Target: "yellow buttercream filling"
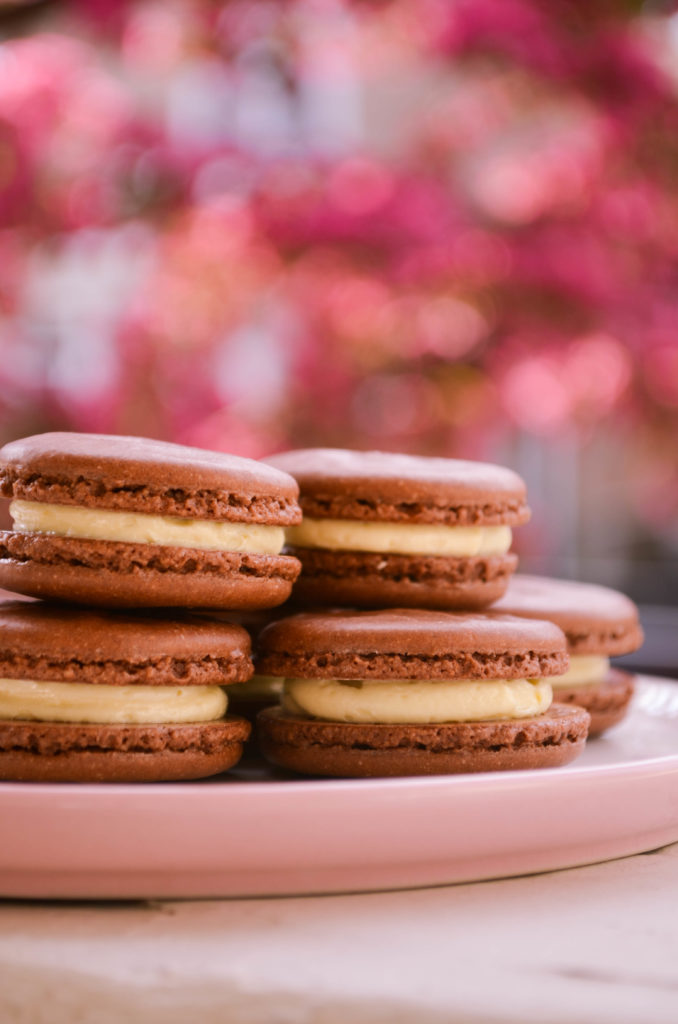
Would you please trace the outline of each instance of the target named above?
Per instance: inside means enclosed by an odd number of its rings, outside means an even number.
[[[512,538],[511,528],[507,526],[458,526],[330,519],[316,519],[305,517],[300,525],[286,529],[286,543],[298,547],[367,552],[458,557],[484,556],[505,554],[510,549]]]
[[[594,655],[570,655],[570,669],[563,675],[550,679],[554,688],[571,687],[585,685],[594,685],[603,681],[610,670],[610,659],[604,656]]]
[[[492,680],[421,680],[343,681],[327,679],[295,679],[285,679],[283,706],[286,710],[324,720],[360,723],[426,724],[449,722],[475,722],[525,718],[544,713],[552,702],[552,691],[549,682],[540,679]]]
[[[45,533],[74,538],[147,544],[210,550],[244,552],[262,554],[279,554],[284,544],[284,531],[282,527],[154,515],[98,508],[90,508],[15,500],[9,506],[16,530],[31,533]]]
[[[67,683],[1,678],[0,683],[0,720],[32,720],[54,722],[115,724],[169,724],[211,721],[223,717],[229,704],[224,690],[217,686],[169,686],[125,685],[117,686],[81,683]]]

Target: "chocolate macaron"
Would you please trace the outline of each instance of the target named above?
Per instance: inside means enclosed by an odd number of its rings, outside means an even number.
[[[568,662],[565,637],[554,624],[498,615],[396,610],[299,614],[269,625],[259,637],[259,671],[285,679],[282,707],[262,711],[258,717],[259,740],[264,754],[275,764],[305,774],[333,776],[401,776],[552,767],[567,763],[583,749],[590,716],[581,708],[551,703],[551,689],[546,678],[564,672]]]
[[[0,586],[19,593],[110,607],[153,607],[166,606],[249,609],[279,605],[288,597],[300,567],[296,558],[281,554],[285,527],[301,521],[297,485],[291,477],[267,465],[239,457],[140,438],[70,433],[50,433],[14,441],[0,450],[0,485],[3,496],[10,498],[15,530],[0,532]]]
[[[251,727],[244,719],[226,715],[228,702],[225,687],[246,680],[252,673],[249,635],[239,627],[188,615],[174,619],[109,612],[95,612],[39,602],[12,601],[0,604],[0,779],[24,781],[125,782],[193,779],[213,775],[230,768],[238,761]]]
[[[590,736],[596,736],[625,718],[633,692],[633,675],[611,667],[609,658],[637,650],[644,640],[636,605],[622,593],[604,586],[517,574],[511,581],[505,596],[493,606],[493,611],[536,619],[546,619],[558,625],[566,635],[570,657],[570,667],[567,673],[552,680],[555,697],[559,702],[579,705],[587,709],[591,716]]]
[[[512,470],[489,464],[449,459],[329,449],[307,449],[282,453],[266,460],[298,480],[304,521],[287,531],[287,550],[302,561],[302,571],[294,595],[302,604],[372,608],[397,607],[472,609],[486,606],[501,596],[518,561],[511,552],[511,527],[528,521],[525,484]]]

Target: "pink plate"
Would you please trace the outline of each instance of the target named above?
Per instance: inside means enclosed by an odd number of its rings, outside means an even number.
[[[0,784],[0,896],[41,898],[181,898],[326,893],[438,885],[560,869],[647,851],[678,840],[678,683],[643,676],[630,715],[622,725],[591,745],[573,766],[554,770],[383,780],[302,780],[270,775],[256,768],[200,783],[137,785]]]

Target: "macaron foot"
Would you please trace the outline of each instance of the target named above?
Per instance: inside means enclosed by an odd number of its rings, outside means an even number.
[[[265,757],[278,766],[306,775],[342,777],[392,777],[549,768],[567,764],[581,753],[585,744],[590,719],[588,712],[578,707],[553,704],[545,714],[522,720],[421,725],[360,724],[314,720],[291,715],[279,708],[262,710],[257,721],[260,746]]]

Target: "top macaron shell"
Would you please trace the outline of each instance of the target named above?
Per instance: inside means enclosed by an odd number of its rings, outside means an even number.
[[[228,545],[193,547],[184,526],[206,521],[280,530],[301,520],[297,485],[292,476],[250,459],[142,438],[90,434],[48,433],[12,442],[0,450],[0,493],[32,504],[34,510],[42,504],[70,509],[154,516],[180,520],[181,540],[165,544],[114,536],[20,528],[0,533],[0,586],[22,594],[105,607],[185,607],[247,610],[274,607],[287,599],[301,567],[291,555],[260,552],[253,546],[229,551]]]
[[[246,630],[234,624],[210,620],[205,616],[108,613],[62,605],[17,600],[0,603],[0,677],[69,682],[83,682],[115,686],[135,684],[169,686],[202,685],[223,685],[246,681],[253,673],[250,637]]]
[[[461,525],[520,525],[529,519],[525,484],[519,476],[509,469],[487,463],[369,451],[365,452],[336,449],[315,448],[289,451],[266,458],[269,464],[294,476],[300,487],[300,502],[305,515],[313,517],[328,517],[420,523],[441,523]]]
[[[492,605],[491,611],[534,619],[547,619],[561,628],[567,637],[570,653],[614,656],[629,653],[639,648],[644,640],[636,605],[622,593],[604,586],[516,573],[511,580],[505,596]]]
[[[0,485],[3,495],[24,500],[138,511],[154,514],[227,521],[290,525],[301,521],[297,485],[292,477],[263,463],[237,456],[137,437],[53,432],[13,441],[0,449]]]
[[[565,636],[558,627],[546,621],[534,621],[501,614],[457,613],[419,609],[391,609],[379,611],[338,611],[322,613],[303,613],[279,620],[264,628],[258,639],[256,671],[261,674],[312,678],[387,679],[522,678],[562,674],[567,668],[568,662]]]

